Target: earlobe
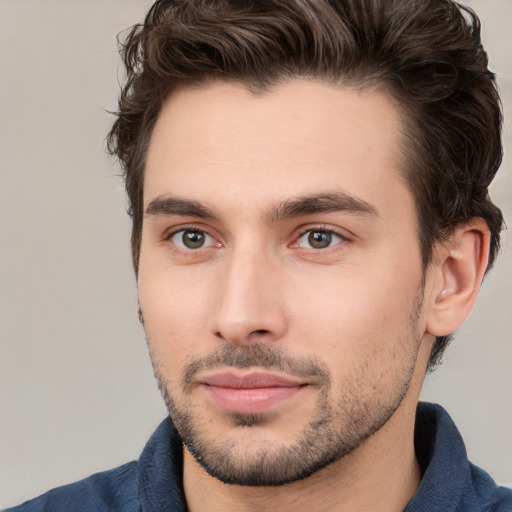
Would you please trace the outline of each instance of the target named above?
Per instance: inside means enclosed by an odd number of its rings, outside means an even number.
[[[475,303],[488,262],[490,241],[490,232],[484,220],[476,218],[457,228],[449,238],[438,245],[434,265],[436,272],[437,280],[433,289],[432,300],[427,322],[427,332],[435,336],[443,336],[455,332],[464,322],[469,315]]]

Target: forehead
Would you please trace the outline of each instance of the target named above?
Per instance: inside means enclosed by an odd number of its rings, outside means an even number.
[[[242,207],[249,207],[244,201],[250,196],[252,205],[285,200],[289,197],[340,189],[364,200],[374,200],[386,193],[391,194],[399,188],[403,194],[406,185],[400,174],[399,145],[401,125],[397,110],[385,94],[372,90],[364,91],[332,86],[318,81],[296,80],[278,85],[261,95],[255,95],[243,87],[223,82],[217,82],[195,88],[189,87],[175,91],[164,104],[152,135],[147,161],[144,190],[145,205],[156,197],[170,194],[207,202],[224,200]]]

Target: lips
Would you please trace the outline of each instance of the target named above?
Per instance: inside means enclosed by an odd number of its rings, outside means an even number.
[[[238,374],[231,372],[219,372],[201,377],[200,383],[208,398],[218,407],[228,412],[243,414],[253,414],[266,412],[271,410],[279,404],[296,396],[306,387],[306,383],[265,372],[253,372],[245,374]]]
[[[241,388],[248,389],[274,387],[292,387],[302,385],[301,382],[269,373],[259,372],[253,372],[243,375],[239,375],[229,372],[222,372],[203,377],[201,380],[206,385],[223,387],[228,388]]]

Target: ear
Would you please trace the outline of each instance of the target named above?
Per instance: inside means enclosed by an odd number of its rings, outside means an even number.
[[[490,233],[485,221],[479,218],[475,218],[458,227],[448,239],[436,244],[432,266],[429,270],[433,279],[433,283],[426,328],[427,332],[435,336],[443,336],[453,333],[462,325],[469,315],[475,303],[488,263],[490,243]]]

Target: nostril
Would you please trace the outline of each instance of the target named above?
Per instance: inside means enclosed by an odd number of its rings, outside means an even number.
[[[237,339],[238,341],[245,340],[247,341],[252,338],[259,338],[268,335],[271,331],[264,329],[260,329],[256,330],[250,331],[248,335],[241,337],[243,338],[239,338],[233,333],[231,333],[231,336],[225,336],[220,330],[214,333],[215,337],[224,340],[233,340]]]

